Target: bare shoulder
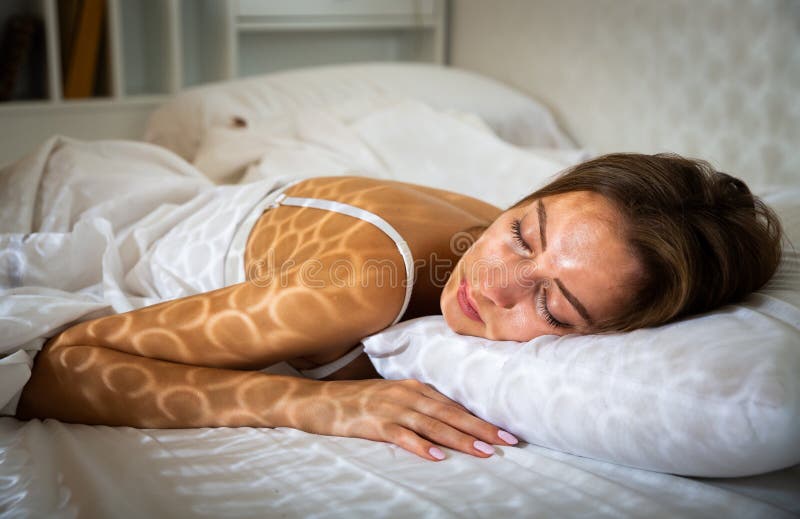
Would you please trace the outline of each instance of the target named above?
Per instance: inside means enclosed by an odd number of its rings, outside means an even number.
[[[335,177],[318,177],[307,180],[294,187],[288,194],[296,196],[309,196],[339,200],[345,202],[367,204],[389,200],[395,205],[404,204],[424,205],[431,204],[442,210],[450,209],[462,212],[471,217],[486,221],[493,221],[503,210],[480,199],[455,192],[421,185],[398,181],[359,176],[337,176]]]
[[[393,238],[369,220],[325,209],[299,206],[279,206],[265,212],[259,219],[249,237],[245,253],[245,267],[248,281],[269,285],[252,296],[266,305],[266,315],[275,316],[275,322],[266,323],[266,328],[281,329],[287,341],[296,361],[327,362],[343,354],[363,337],[390,325],[403,306],[408,281],[407,266]],[[355,206],[380,217],[396,230],[409,247],[417,277],[405,316],[438,313],[440,286],[433,284],[427,270],[455,264],[460,253],[450,245],[454,236],[465,229],[488,224],[501,210],[477,199],[451,192],[402,182],[354,176],[310,178],[294,185],[285,192],[289,196],[330,200]]]
[[[447,202],[481,219],[493,221],[503,210],[482,200],[462,194],[450,191],[414,184],[398,182],[396,183],[407,189],[414,190]]]

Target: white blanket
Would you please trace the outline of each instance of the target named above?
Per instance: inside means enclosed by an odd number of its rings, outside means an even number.
[[[260,196],[294,178],[358,173],[454,190],[506,205],[529,192],[579,154],[567,152],[558,161],[508,145],[474,121],[441,113],[415,102],[402,102],[363,114],[339,109],[299,113],[296,117],[265,122],[244,130],[221,128],[208,135],[197,164],[214,179],[236,179],[239,185],[215,186],[201,171],[163,148],[142,143],[118,141],[82,142],[54,136],[30,155],[0,171],[0,307],[0,380],[0,414],[13,414],[21,388],[29,378],[33,357],[47,339],[72,322],[125,311],[223,286],[221,265],[235,225]]]
[[[0,513],[24,517],[324,517],[359,516],[421,517],[788,517],[800,511],[797,468],[755,478],[726,481],[696,480],[626,468],[528,445],[500,449],[500,454],[484,460],[447,449],[448,459],[441,463],[427,462],[393,445],[357,439],[319,436],[290,429],[235,429],[151,430],[63,424],[53,420],[23,422],[0,417]],[[28,158],[0,172],[0,233],[35,233],[27,241],[47,246],[25,249],[26,240],[3,235],[0,282],[20,277],[19,262],[55,257],[56,264],[41,263],[40,275],[52,285],[5,288],[0,294],[0,352],[18,352],[0,361],[0,383],[6,399],[27,381],[30,357],[18,348],[31,347],[72,320],[144,304],[172,287],[162,284],[149,292],[129,289],[126,264],[171,265],[157,258],[158,235],[134,231],[145,225],[155,230],[155,220],[176,223],[168,218],[214,187],[196,168],[159,148],[138,143],[84,143],[54,138]],[[246,131],[246,138],[221,128],[216,134],[243,144],[235,153],[248,153],[246,161],[229,152],[231,141],[207,135],[203,170],[249,181],[276,182],[287,176],[331,175],[356,172],[443,187],[506,204],[536,187],[580,153],[556,157],[512,148],[474,124],[408,102],[347,119],[332,113],[305,113],[282,128],[283,121]],[[218,158],[226,156],[240,161],[234,168]],[[80,181],[65,187],[63,174]],[[122,248],[126,237],[139,248]],[[102,203],[113,194],[118,203]]]

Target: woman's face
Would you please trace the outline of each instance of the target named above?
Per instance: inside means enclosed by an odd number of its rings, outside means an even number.
[[[597,193],[580,191],[545,197],[504,212],[463,255],[442,292],[440,303],[445,322],[457,333],[499,340],[526,341],[544,334],[592,333],[593,323],[619,315],[632,294],[631,284],[639,274],[639,263],[629,251],[621,233],[622,219],[611,202]]]

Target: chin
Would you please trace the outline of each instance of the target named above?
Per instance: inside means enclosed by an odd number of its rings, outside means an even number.
[[[457,305],[452,294],[452,282],[453,276],[451,276],[443,290],[440,297],[440,310],[445,322],[451,330],[457,333],[461,333],[457,325],[458,321],[454,319],[453,312],[454,312],[453,305]]]
[[[447,325],[453,332],[458,333],[459,333],[457,329],[453,327],[452,323],[448,320],[446,314],[443,314],[443,315],[445,322]]]
[[[446,286],[440,298],[440,310],[445,322],[451,330],[458,332],[454,327],[446,301],[447,287]]]
[[[453,301],[451,305],[442,304],[442,315],[448,327],[454,332],[460,335],[482,337],[486,337],[475,332],[475,330],[470,331],[470,327],[467,325],[466,318],[461,319],[460,310],[457,305],[457,302]]]

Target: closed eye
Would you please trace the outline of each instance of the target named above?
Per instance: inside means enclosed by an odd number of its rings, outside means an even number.
[[[554,328],[572,328],[572,326],[561,322],[554,318],[547,307],[546,298],[547,292],[544,286],[539,292],[536,302],[537,313],[547,322],[547,324]]]
[[[512,234],[516,243],[521,247],[527,251],[532,253],[532,249],[527,243],[522,236],[521,229],[521,219],[515,218],[511,224],[511,228]]]

